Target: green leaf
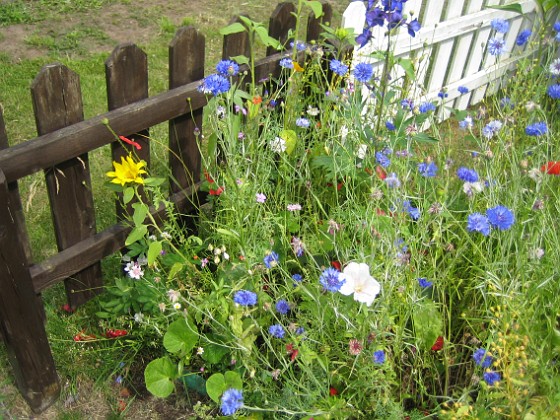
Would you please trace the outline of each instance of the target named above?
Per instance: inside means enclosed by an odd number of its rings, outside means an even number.
[[[399,58],[397,62],[397,63],[405,72],[407,76],[410,80],[415,80],[415,73],[414,66],[411,59]]]
[[[149,186],[159,186],[166,182],[166,179],[162,177],[149,177],[144,179],[144,185]]]
[[[148,263],[150,265],[154,263],[156,261],[160,254],[162,250],[162,245],[161,241],[155,241],[150,243],[147,255]]]
[[[125,246],[128,246],[136,242],[145,237],[145,236],[147,232],[147,226],[145,225],[142,225],[134,227],[128,236],[125,241]]]
[[[318,1],[312,0],[314,1],[307,1],[305,4],[311,8],[314,14],[316,19],[322,16],[323,15],[323,11],[322,4]]]
[[[412,137],[412,140],[419,142],[428,143],[436,143],[439,141],[436,138],[425,133],[419,133]]]
[[[216,158],[218,137],[216,131],[209,136],[208,137],[207,149],[208,159],[209,162],[215,162]]]
[[[204,352],[202,355],[202,359],[206,361],[207,363],[212,364],[217,364],[222,360],[225,355],[229,353],[229,349],[225,347],[215,344],[210,344],[204,347]]]
[[[126,187],[123,193],[123,203],[126,204],[130,202],[134,196],[134,188],[130,187]]]
[[[280,137],[285,141],[286,145],[286,152],[289,156],[293,152],[297,144],[297,140],[298,140],[296,133],[292,130],[282,130],[279,134]]]
[[[237,372],[233,371],[227,371],[224,376],[225,378],[226,389],[232,388],[240,390],[243,388],[243,384],[242,380],[240,376]]]
[[[165,398],[169,396],[173,392],[174,388],[173,382],[177,375],[176,366],[166,357],[152,360],[147,366],[144,373],[146,386],[149,392],[158,397]]]
[[[514,12],[519,14],[523,14],[522,6],[518,3],[515,3],[511,4],[503,5],[487,6],[487,8],[508,11]]]
[[[202,395],[207,395],[206,388],[206,380],[198,374],[189,373],[181,377],[181,381],[182,381],[186,388],[191,389]]]
[[[240,33],[246,31],[246,27],[240,23],[239,22],[235,22],[220,30],[220,34],[225,36],[226,35],[234,34],[236,33]]]
[[[169,325],[168,329],[163,338],[163,344],[167,351],[174,354],[188,354],[198,342],[198,332],[196,327],[186,318],[180,318]]]
[[[425,350],[429,350],[433,345],[438,337],[439,336],[443,335],[443,324],[440,313],[433,301],[425,299],[418,303],[414,310],[413,317],[414,329],[417,340],[422,348]]]
[[[220,398],[223,393],[226,389],[226,383],[224,375],[221,373],[215,373],[207,379],[206,384],[206,390],[210,398],[215,402],[219,404],[220,402]]]
[[[241,65],[245,64],[249,64],[249,58],[243,55],[237,55],[239,56],[230,57],[232,60]]]
[[[262,26],[255,27],[255,31],[257,35],[263,44],[268,47],[268,46],[272,47],[276,49],[280,49],[281,45],[279,41],[273,38],[268,35],[268,30]]]
[[[149,210],[147,205],[142,203],[135,203],[131,206],[134,208],[133,221],[135,226],[139,226],[144,224],[144,220],[146,219],[147,214]]]
[[[177,262],[173,264],[170,270],[168,275],[168,279],[171,279],[175,277],[183,268],[183,264],[178,262]]]

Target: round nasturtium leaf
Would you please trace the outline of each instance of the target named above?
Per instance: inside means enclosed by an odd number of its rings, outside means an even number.
[[[166,398],[173,392],[174,388],[173,382],[177,375],[177,370],[175,365],[166,357],[152,360],[147,366],[144,373],[146,386],[149,392],[157,397]]]

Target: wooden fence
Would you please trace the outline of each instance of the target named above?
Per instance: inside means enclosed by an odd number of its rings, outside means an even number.
[[[479,103],[487,94],[492,93],[499,87],[501,78],[520,59],[534,53],[534,44],[529,43],[523,46],[516,46],[517,35],[524,29],[531,28],[535,34],[537,28],[532,28],[536,4],[536,0],[518,0],[524,14],[520,15],[513,12],[494,9],[490,7],[511,2],[503,0],[455,0],[451,1],[431,0],[408,0],[405,4],[404,12],[420,19],[422,27],[415,37],[411,38],[406,29],[402,27],[392,41],[394,57],[412,58],[415,64],[416,78],[410,96],[416,103],[438,99],[438,93],[444,89],[448,95],[445,99],[445,107],[464,110],[469,106]],[[373,63],[378,73],[382,70],[382,61],[372,59],[370,55],[373,51],[386,51],[387,45],[386,28],[377,27],[373,39],[363,48],[355,48],[353,56],[354,64],[365,61]],[[491,21],[496,18],[507,19],[510,23],[510,28],[504,37],[505,41],[504,53],[498,59],[487,52],[488,41],[497,35],[491,27]],[[357,33],[361,33],[365,22],[365,6],[363,2],[352,2],[343,14],[343,27],[352,28]],[[397,68],[393,76],[393,81],[404,75],[404,70]],[[469,89],[469,93],[461,95],[457,89],[460,85]],[[443,120],[449,116],[449,110],[441,110],[439,115]]]
[[[55,64],[43,67],[32,84],[31,91],[38,137],[9,148],[3,117],[0,110],[0,330],[6,344],[18,387],[34,412],[41,412],[59,397],[60,386],[44,326],[44,311],[40,293],[47,288],[64,281],[69,305],[74,308],[90,299],[102,290],[103,285],[100,261],[124,247],[124,240],[131,229],[123,224],[117,224],[97,233],[87,153],[111,143],[113,161],[128,153],[127,147],[117,142],[104,123],[106,119],[117,134],[128,136],[143,145],[136,153],[149,163],[151,147],[145,137],[150,127],[169,120],[170,171],[176,183],[172,186],[170,199],[182,213],[196,214],[201,160],[194,128],[201,128],[203,109],[207,102],[206,96],[197,90],[204,75],[205,37],[192,27],[179,28],[169,47],[169,91],[148,98],[148,64],[146,54],[132,42],[117,46],[105,64],[109,112],[84,121],[79,76],[63,65]],[[24,214],[18,189],[18,180],[39,171],[44,171],[59,253],[44,261],[32,262]],[[294,4],[281,2],[269,20],[269,35],[286,44],[291,30],[295,29]],[[286,54],[267,51],[268,55],[256,63],[256,81],[279,75],[279,62]],[[224,36],[223,58],[248,54],[249,43],[246,32]],[[317,39],[321,31],[320,24],[332,20],[332,7],[326,2],[323,6],[324,15],[319,20],[311,16],[308,21],[307,40]],[[157,219],[165,217],[162,208],[152,210]]]

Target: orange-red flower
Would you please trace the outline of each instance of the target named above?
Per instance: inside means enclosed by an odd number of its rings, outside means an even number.
[[[541,172],[544,172],[545,174],[554,175],[560,175],[560,161],[551,161],[546,163],[546,164],[541,166]]]

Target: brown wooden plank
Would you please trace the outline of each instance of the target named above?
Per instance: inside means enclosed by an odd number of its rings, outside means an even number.
[[[114,138],[103,123],[106,119],[116,133],[129,132],[136,132],[149,127],[189,113],[193,110],[202,108],[207,102],[206,96],[197,90],[201,82],[193,82],[146,99],[106,113],[25,142],[18,144],[0,152],[0,166],[4,171],[6,177],[9,182],[17,180],[21,178],[112,142]],[[276,54],[258,61],[256,65],[256,81],[265,78],[270,74],[278,75],[280,68],[278,64],[283,55]],[[248,69],[242,65],[242,70]]]
[[[60,393],[60,385],[44,327],[29,271],[24,249],[16,239],[20,232],[12,216],[13,202],[4,173],[0,170],[0,326],[18,388],[33,411],[39,413],[56,401]]]
[[[333,9],[331,4],[326,2],[322,2],[323,10],[323,15],[317,19],[312,12],[308,18],[307,31],[306,41],[309,43],[310,42],[319,40],[321,33],[324,31],[320,24],[326,25],[332,23]]]
[[[196,182],[200,179],[201,159],[198,141],[201,135],[203,110],[202,108],[169,121],[169,163],[171,171],[171,179],[170,186],[172,192],[178,192]],[[189,84],[204,77],[205,51],[205,37],[193,27],[183,27],[178,30],[169,46],[169,71],[170,89]],[[194,134],[196,129],[199,135]]]
[[[11,199],[12,206],[11,210],[16,223],[16,227],[19,232],[17,236],[18,240],[23,247],[24,253],[28,262],[32,262],[32,255],[27,230],[25,224],[25,219],[17,182],[17,181],[8,183],[8,188]],[[8,148],[9,144],[3,116],[3,110],[0,105],[0,151]]]
[[[271,15],[269,22],[269,26],[268,35],[278,40],[286,50],[290,48],[288,43],[294,39],[288,39],[288,37],[290,30],[294,31],[296,27],[296,16],[295,18],[296,9],[294,4],[290,2],[283,2],[278,4],[276,8]],[[266,54],[268,56],[272,55],[278,52],[274,47],[267,47]]]
[[[125,240],[132,227],[122,224],[116,224],[97,234],[84,240],[77,244],[62,251],[45,261],[30,267],[30,271],[33,282],[34,290],[38,293],[57,283],[61,280],[106,257],[123,248]],[[170,200],[180,212],[187,214],[193,212],[198,206],[198,194],[200,183],[197,183],[178,193],[171,195]],[[155,220],[165,220],[165,210],[162,206],[156,210],[152,208],[152,213]]]
[[[105,67],[108,103],[108,109],[113,110],[139,101],[148,97],[148,68],[147,55],[133,43],[124,43],[117,46],[105,63]],[[112,161],[121,162],[121,157],[126,157],[131,153],[138,159],[146,161],[149,167],[150,162],[149,135],[149,130],[143,130],[139,132],[117,132],[118,135],[122,135],[139,144],[141,149],[120,141],[113,141],[112,146]],[[132,213],[132,201],[126,207],[122,207],[122,197],[120,194],[116,201],[117,220],[123,220],[127,213]]]
[[[244,31],[239,33],[224,35],[223,42],[222,59],[229,59],[233,57],[242,55],[248,57],[250,56],[250,46],[248,32]],[[237,15],[228,23],[230,24],[238,22],[238,23],[242,23],[241,19]]]
[[[83,153],[76,158],[65,161],[45,170],[45,175],[57,245],[59,250],[67,248],[94,234],[96,230],[96,223],[88,159],[87,153]],[[36,123],[39,136],[84,120],[79,76],[68,68],[60,64],[44,66],[33,82],[31,88]],[[102,288],[102,278],[101,267],[98,262],[72,278],[66,280],[65,285],[68,301],[72,308],[79,306],[100,292]]]

